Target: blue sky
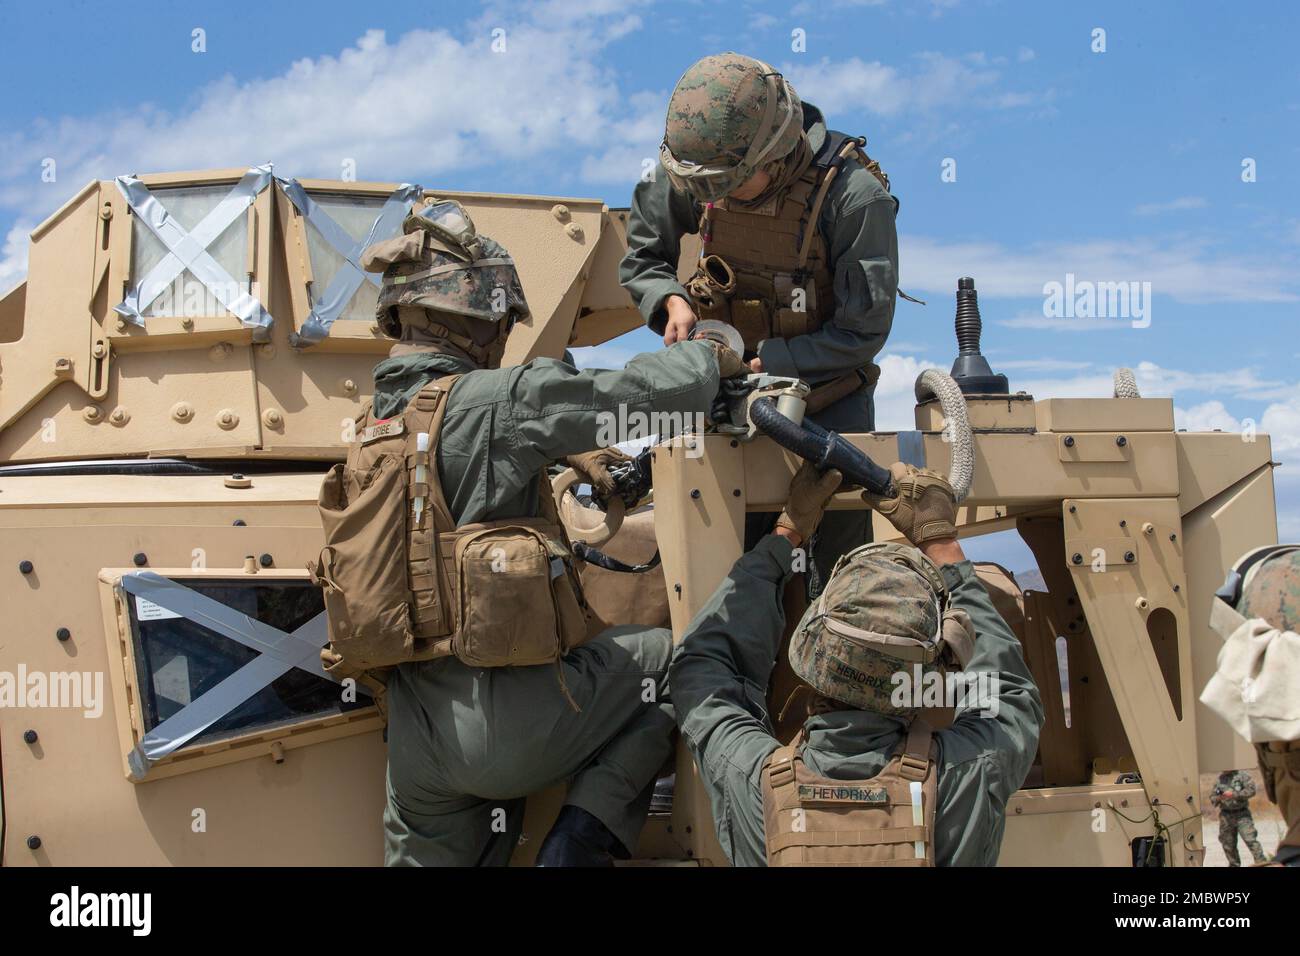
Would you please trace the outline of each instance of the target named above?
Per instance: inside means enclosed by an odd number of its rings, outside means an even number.
[[[909,427],[911,381],[920,368],[952,362],[952,291],[959,274],[976,277],[985,318],[985,352],[1014,385],[1038,395],[1106,395],[1114,366],[1134,366],[1145,394],[1173,396],[1182,426],[1236,430],[1246,418],[1273,433],[1282,535],[1300,539],[1300,184],[1300,62],[1293,53],[1300,12],[1292,2],[1260,2],[1238,10],[1210,2],[1074,3],[967,0],[718,4],[556,0],[537,4],[275,2],[256,6],[137,1],[130,8],[88,3],[29,4],[0,1],[0,57],[9,80],[0,108],[0,283],[8,287],[23,277],[27,232],[89,179],[130,172],[245,165],[270,159],[286,174],[337,177],[343,160],[356,160],[358,179],[418,181],[427,187],[603,197],[612,206],[627,205],[643,159],[655,156],[668,95],[681,72],[699,56],[734,48],[777,64],[838,129],[865,134],[900,198],[901,284],[930,305],[899,304],[879,394],[881,427]],[[1150,325],[1044,316],[1043,285],[1069,275],[1093,282],[1151,282]],[[613,363],[655,344],[649,333],[635,333],[587,358]],[[46,157],[57,161],[55,183],[40,179]],[[205,30],[206,53],[191,50],[195,28]],[[505,52],[490,50],[494,30],[505,30]],[[1093,52],[1095,27],[1105,29],[1105,52]],[[1255,182],[1242,182],[1246,159],[1254,160]],[[955,160],[956,181],[940,177],[948,159]]]

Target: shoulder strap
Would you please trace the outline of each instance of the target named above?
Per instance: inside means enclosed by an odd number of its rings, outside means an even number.
[[[797,737],[791,744],[780,747],[771,754],[768,759],[767,780],[771,789],[775,791],[792,785],[795,779],[795,761],[799,758],[797,749],[801,739]]]
[[[820,157],[830,144],[832,135],[839,138],[840,147],[825,164],[818,163],[825,171],[822,175],[820,185],[814,196],[810,212],[803,230],[803,239],[799,251],[798,270],[802,271],[805,267],[817,229],[820,212],[829,189],[845,159],[857,152],[865,141],[858,138],[850,138],[841,133],[828,133],[828,140],[819,154]]]
[[[899,774],[907,781],[924,781],[930,770],[930,750],[933,733],[927,722],[919,717],[915,717],[909,727],[899,762]]]
[[[431,508],[442,520],[447,528],[455,528],[455,519],[451,514],[442,488],[437,459],[440,435],[448,405],[449,392],[462,375],[452,374],[437,379],[425,385],[411,402],[409,408],[421,416],[432,414],[426,430],[430,437],[428,476]]]

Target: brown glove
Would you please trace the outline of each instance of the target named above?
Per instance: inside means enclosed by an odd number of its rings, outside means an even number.
[[[740,376],[747,375],[750,370],[739,355],[730,348],[714,340],[706,339],[714,350],[717,358],[720,378],[725,379]]]
[[[832,496],[840,486],[842,477],[837,469],[829,469],[820,474],[812,463],[805,461],[792,479],[786,505],[777,520],[776,527],[793,531],[805,540],[814,533]]]
[[[862,498],[890,520],[897,530],[914,546],[919,547],[927,541],[955,538],[956,502],[954,492],[945,478],[935,472],[898,462],[890,467],[898,495],[892,498],[884,498],[864,492]]]
[[[607,469],[611,465],[631,458],[617,448],[609,447],[585,453],[570,456],[564,459],[565,464],[573,468],[602,498],[610,496],[615,490],[614,480]]]

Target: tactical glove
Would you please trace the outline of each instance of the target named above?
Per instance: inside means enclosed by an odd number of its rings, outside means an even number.
[[[746,375],[750,371],[740,356],[730,348],[714,340],[706,339],[715,352],[718,364],[720,378],[723,379]]]
[[[804,540],[808,539],[815,531],[831,498],[840,486],[842,477],[837,469],[829,469],[821,474],[811,462],[805,461],[792,479],[786,506],[776,521],[776,527],[793,531]]]
[[[918,547],[929,541],[955,538],[956,501],[952,488],[944,477],[935,472],[898,462],[890,467],[897,493],[895,497],[883,498],[864,491],[862,498],[891,521],[895,527],[913,546]]]
[[[621,461],[628,461],[630,457],[617,448],[610,447],[571,456],[563,459],[564,463],[573,468],[586,483],[590,484],[600,497],[607,498],[615,492],[615,481],[607,470],[609,466]]]

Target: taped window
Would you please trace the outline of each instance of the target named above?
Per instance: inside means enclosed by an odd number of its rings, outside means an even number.
[[[338,332],[341,338],[368,338],[373,325],[380,284],[379,276],[364,272],[360,265],[361,254],[369,245],[400,234],[404,218],[423,192],[417,185],[403,184],[394,189],[359,186],[346,192],[314,185],[311,189],[297,180],[277,178],[280,192],[285,199],[286,237],[299,248],[290,251],[288,262],[301,262],[302,284],[293,291],[296,330],[290,335],[290,345],[296,348],[328,346],[333,325],[337,319],[364,320],[366,324],[341,327]]]
[[[336,196],[310,193],[315,204],[340,226],[355,243],[361,242],[369,233],[385,203],[383,198]],[[343,253],[330,244],[311,220],[306,219],[306,234],[312,274],[311,293],[311,304],[314,310],[322,307],[327,290],[347,261]],[[373,281],[362,281],[335,319],[374,321],[379,289]]]
[[[152,779],[154,769],[167,764],[169,773],[267,753],[264,743],[282,738],[285,746],[299,746],[373,728],[376,716],[369,693],[353,681],[339,682],[324,672],[319,655],[328,638],[322,593],[297,572],[269,572],[254,582],[225,571],[169,576],[153,571],[135,571],[100,578],[111,587],[123,678],[118,705],[130,718],[122,728],[127,774],[136,781]]]
[[[188,268],[183,268],[142,311],[145,316],[224,316],[227,311],[209,288]],[[206,246],[207,252],[232,279],[237,293],[250,293],[249,231],[251,207],[239,215]],[[230,185],[206,186],[152,189],[151,193],[171,216],[188,232],[192,233],[230,192]],[[139,217],[133,217],[130,279],[133,286],[151,273],[169,255],[170,250]]]
[[[129,605],[144,728],[150,731],[259,656],[258,652],[136,594]],[[219,740],[232,734],[353,709],[370,703],[361,689],[357,703],[342,702],[339,684],[292,667],[191,739],[191,743]],[[321,591],[307,582],[280,582],[272,584],[214,583],[187,582],[190,589],[285,633],[293,633],[325,610]]]

